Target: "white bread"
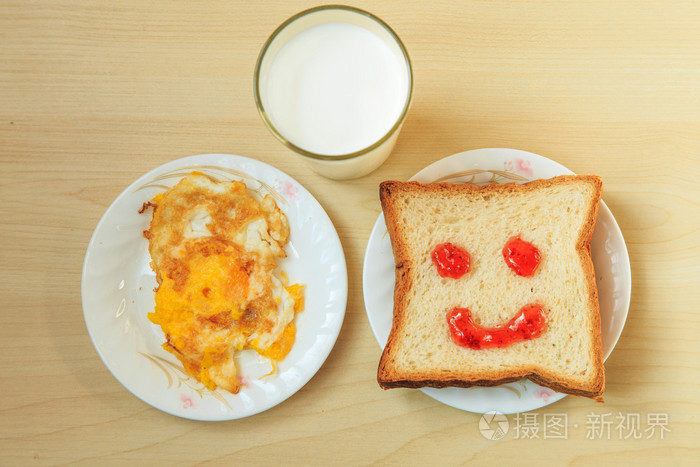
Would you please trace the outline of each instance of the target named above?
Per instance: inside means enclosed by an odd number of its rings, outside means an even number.
[[[590,253],[590,243],[602,190],[602,180],[596,176],[561,176],[520,185],[513,183],[478,186],[462,184],[387,181],[380,184],[380,197],[395,259],[395,291],[392,329],[378,367],[378,383],[385,389],[399,387],[493,386],[527,377],[534,382],[560,392],[596,398],[604,392],[604,374],[598,302],[594,271]],[[445,314],[455,307],[469,308],[477,325],[490,328],[507,323],[525,304],[540,303],[545,308],[547,326],[541,336],[502,347],[474,349],[454,344]],[[506,264],[501,252],[508,239],[519,234],[541,251],[541,262],[532,277],[517,276]],[[430,254],[436,245],[446,241],[463,246],[471,255],[471,270],[459,279],[439,277]]]

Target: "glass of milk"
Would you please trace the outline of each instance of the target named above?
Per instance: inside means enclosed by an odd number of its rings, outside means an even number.
[[[262,48],[255,68],[254,89],[257,107],[267,127],[282,143],[305,158],[315,172],[332,179],[349,179],[364,176],[379,167],[391,153],[411,103],[413,79],[409,56],[402,42],[389,26],[370,13],[348,6],[329,5],[310,9],[293,16],[277,28]]]

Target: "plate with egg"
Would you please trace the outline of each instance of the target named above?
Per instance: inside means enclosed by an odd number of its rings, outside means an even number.
[[[347,272],[343,251],[335,228],[320,204],[303,186],[279,170],[255,159],[225,154],[206,154],[182,158],[160,166],[139,178],[118,196],[98,223],[87,249],[82,276],[82,302],[87,328],[98,353],[113,375],[132,393],[155,408],[180,417],[210,421],[243,418],[274,407],[302,388],[321,367],[334,345],[342,324],[347,300]]]

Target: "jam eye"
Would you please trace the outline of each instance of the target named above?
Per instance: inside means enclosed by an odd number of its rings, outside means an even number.
[[[436,246],[432,251],[431,258],[437,269],[438,274],[442,277],[448,277],[457,279],[465,275],[470,269],[470,255],[466,250],[451,243],[443,243]]]
[[[502,251],[503,256],[506,263],[517,275],[525,277],[533,276],[539,265],[541,260],[541,254],[538,248],[531,243],[522,240],[520,234],[510,238],[505,245]]]

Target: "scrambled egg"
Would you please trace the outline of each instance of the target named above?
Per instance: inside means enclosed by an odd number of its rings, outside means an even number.
[[[259,202],[247,193],[245,184],[241,182],[217,182],[198,172],[193,172],[172,188],[156,197],[149,203],[154,209],[150,228],[143,233],[149,241],[149,250],[158,285],[155,295],[155,310],[148,315],[149,320],[161,327],[166,337],[163,347],[179,359],[187,372],[211,389],[219,387],[237,394],[240,384],[234,359],[236,351],[253,348],[261,355],[271,359],[273,366],[288,354],[295,340],[294,315],[303,308],[303,285],[287,285],[286,275],[275,276],[276,260],[286,256],[283,247],[288,242],[289,228],[287,220],[271,196],[267,195]]]

